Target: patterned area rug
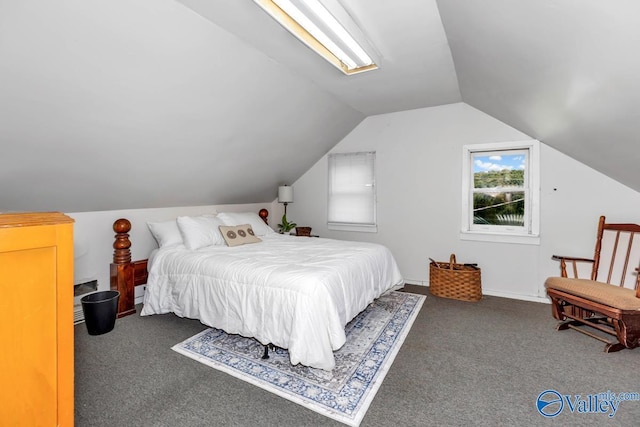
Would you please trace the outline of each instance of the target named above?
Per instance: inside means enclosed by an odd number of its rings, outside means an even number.
[[[347,343],[334,353],[336,367],[330,372],[301,365],[291,365],[287,351],[283,349],[270,350],[270,359],[262,360],[263,348],[256,340],[236,335],[230,335],[218,329],[209,329],[176,345],[172,349],[195,360],[251,383],[326,416],[352,426],[359,425],[393,361],[424,301],[425,296],[401,292],[390,292],[375,301],[346,326]]]

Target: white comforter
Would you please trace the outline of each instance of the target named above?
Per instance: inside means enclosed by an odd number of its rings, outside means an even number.
[[[160,249],[149,261],[149,273],[142,315],[160,314],[172,312],[179,316],[198,319],[205,324],[231,333],[255,338],[263,344],[270,343],[289,350],[291,363],[331,370],[334,366],[333,351],[339,349],[346,341],[344,326],[375,299],[387,291],[401,286],[403,281],[395,260],[387,248],[378,244],[287,236],[273,234],[261,237],[263,242],[234,247],[213,246],[194,251],[187,250],[183,245]]]

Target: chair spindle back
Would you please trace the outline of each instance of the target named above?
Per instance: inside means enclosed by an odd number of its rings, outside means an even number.
[[[638,289],[638,281],[636,269],[640,267],[640,239],[636,238],[636,234],[640,234],[640,225],[634,224],[606,224],[604,216],[600,216],[591,279],[628,288]]]

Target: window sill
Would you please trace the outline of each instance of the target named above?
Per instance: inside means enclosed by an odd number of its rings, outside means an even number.
[[[540,235],[508,234],[494,233],[470,231],[460,231],[460,239],[468,241],[476,241],[500,243],[535,245],[540,245]]]
[[[327,227],[329,230],[342,231],[349,231],[364,232],[377,233],[377,225],[372,225],[350,224],[346,224],[328,223]]]

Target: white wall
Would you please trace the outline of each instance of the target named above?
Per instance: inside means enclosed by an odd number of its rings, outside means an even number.
[[[265,53],[174,0],[27,0],[0,2],[0,210],[81,212],[155,207],[268,202],[274,198],[277,185],[296,179],[365,117],[308,78],[274,60]],[[247,12],[233,19],[278,27],[251,1],[205,1],[215,10],[227,10],[235,6]]]
[[[257,212],[264,207],[270,211],[269,223],[275,230],[282,214],[282,207],[279,203],[264,204],[219,205],[164,208],[68,213],[75,221],[74,228],[74,283],[78,284],[93,280],[98,280],[98,290],[108,290],[110,286],[110,264],[113,259],[113,246],[115,233],[112,227],[114,222],[120,218],[127,218],[131,223],[132,227],[129,233],[131,243],[132,260],[146,259],[157,245],[147,226],[147,221],[160,221],[175,218],[182,215],[198,215],[206,213],[223,212]],[[143,291],[139,286],[136,290],[136,302],[140,302]]]
[[[332,152],[376,151],[378,233],[364,233],[329,231],[326,226],[327,192],[327,155],[319,161],[294,184],[295,200],[288,208],[288,217],[301,225],[313,226],[313,234],[334,238],[380,242],[391,249],[407,282],[428,284],[428,257],[444,262],[454,252],[459,262],[477,262],[482,269],[483,293],[532,300],[544,300],[543,282],[548,275],[558,275],[559,267],[550,257],[554,254],[592,256],[598,216],[604,213],[613,222],[640,222],[640,194],[541,143],[541,245],[531,245],[462,241],[459,237],[460,225],[462,146],[467,144],[526,140],[530,137],[464,103],[447,105],[368,117],[335,147]]]

